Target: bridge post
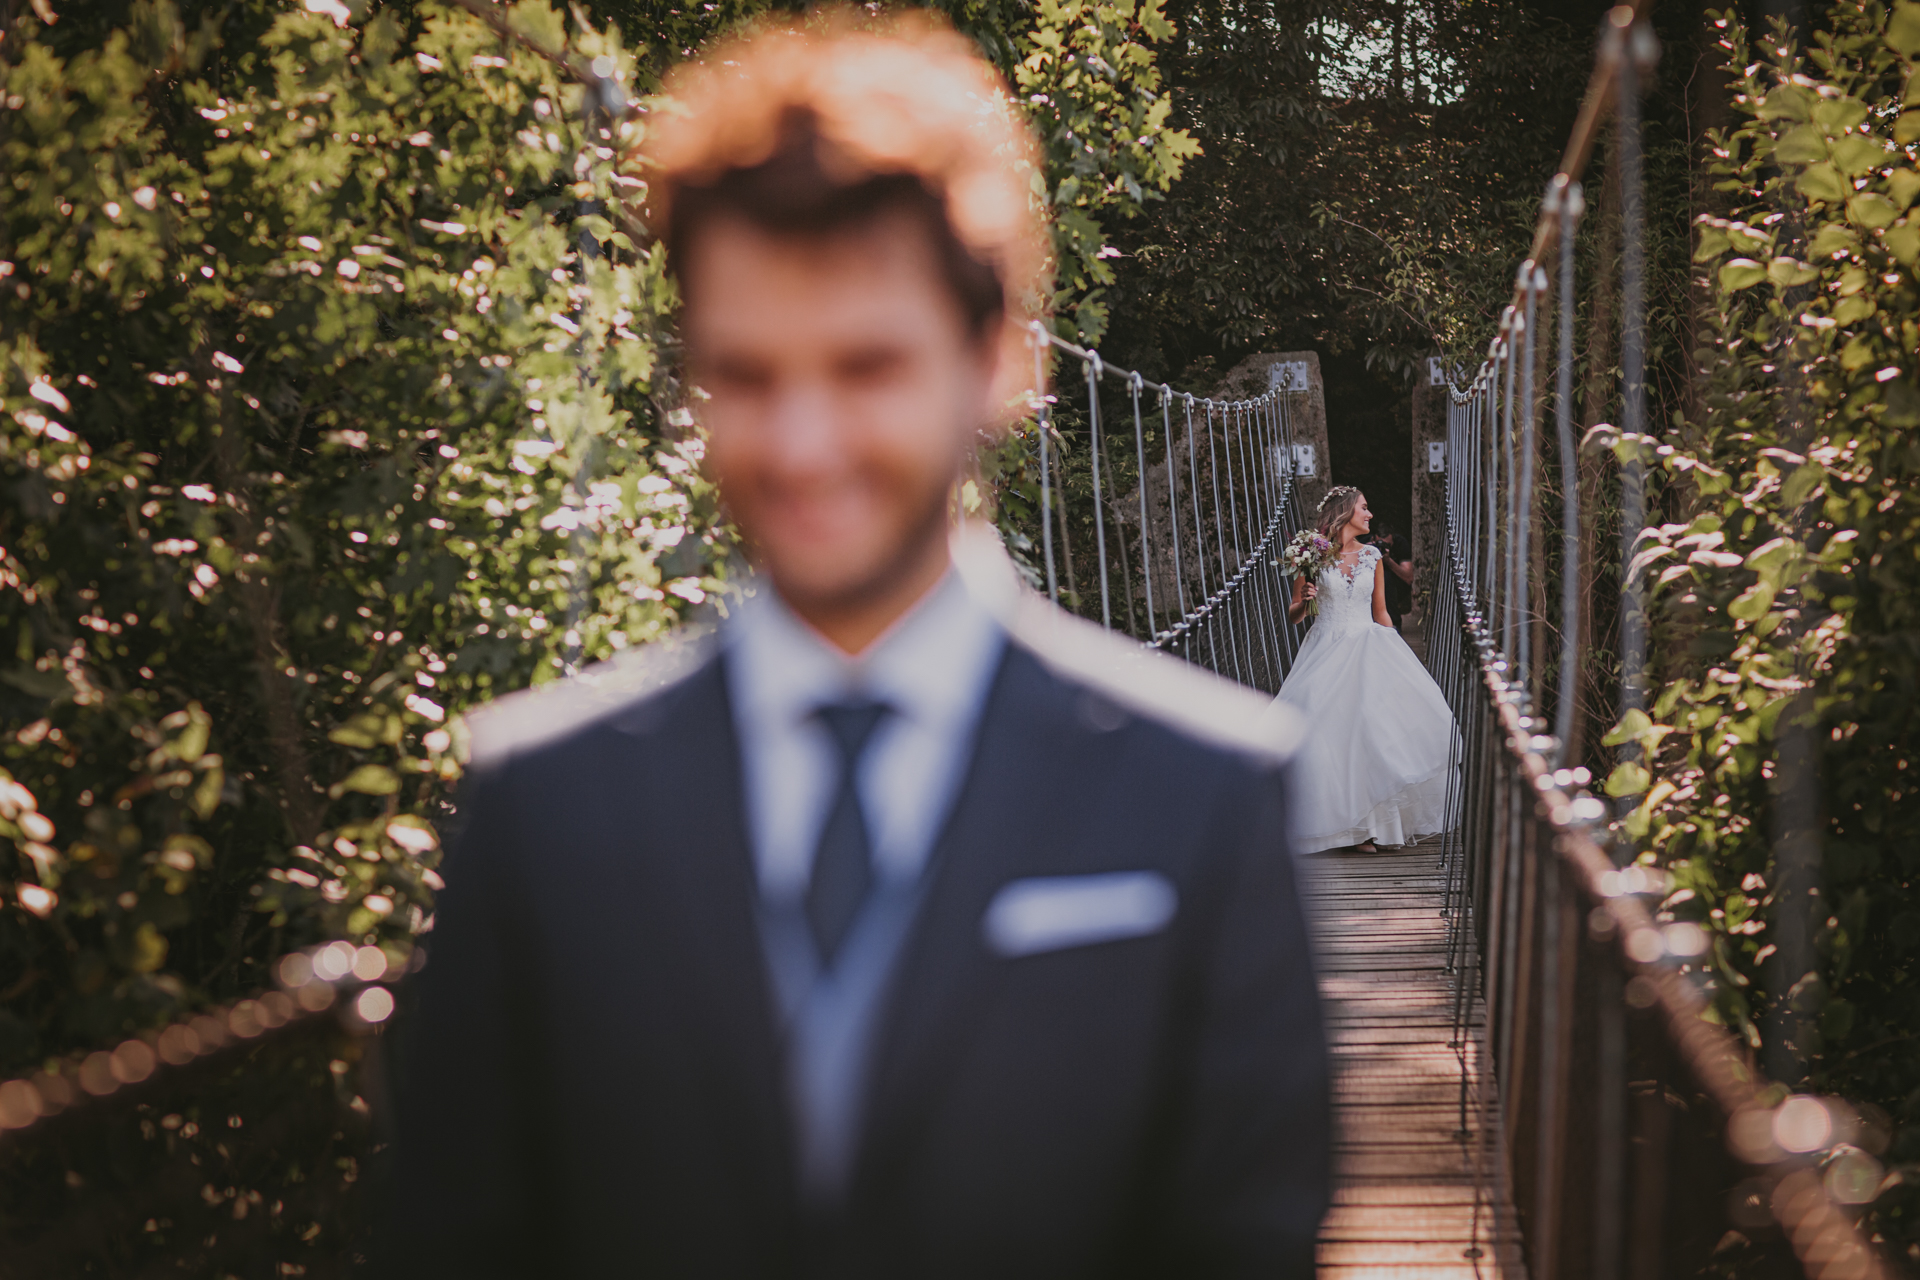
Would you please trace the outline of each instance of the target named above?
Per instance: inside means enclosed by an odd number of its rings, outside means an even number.
[[[1431,371],[1423,370],[1411,394],[1411,534],[1416,573],[1413,606],[1406,623],[1408,631],[1427,629],[1433,606],[1431,568],[1441,558],[1445,537],[1445,468],[1454,461],[1446,456],[1449,389],[1436,361]],[[1433,446],[1438,446],[1439,457],[1433,455]]]
[[[1317,352],[1260,353],[1246,357],[1226,374],[1212,394],[1218,400],[1248,399],[1282,385],[1295,394],[1288,397],[1290,429],[1295,448],[1311,448],[1312,473],[1296,472],[1296,484],[1309,521],[1331,484],[1331,464],[1324,384]]]

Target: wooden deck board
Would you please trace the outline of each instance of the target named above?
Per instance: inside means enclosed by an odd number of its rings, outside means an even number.
[[[1333,1206],[1322,1226],[1318,1262],[1323,1280],[1525,1280],[1513,1210],[1493,1174],[1499,1165],[1480,1130],[1485,1024],[1477,1001],[1469,1010],[1464,1042],[1456,1047],[1456,1002],[1444,905],[1447,885],[1437,848],[1373,854],[1321,854],[1304,860],[1303,888],[1314,925],[1335,1070],[1336,1188]],[[1463,1141],[1460,1130],[1463,1061],[1467,1075],[1470,1133]]]

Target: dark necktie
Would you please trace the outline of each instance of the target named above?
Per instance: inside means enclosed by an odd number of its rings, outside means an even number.
[[[870,893],[874,881],[871,841],[857,786],[859,761],[875,729],[890,710],[884,703],[860,702],[822,705],[815,714],[826,727],[841,757],[840,779],[815,854],[805,904],[807,917],[824,967],[831,969],[839,950]]]

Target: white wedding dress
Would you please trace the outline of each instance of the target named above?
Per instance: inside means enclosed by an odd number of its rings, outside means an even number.
[[[1323,570],[1319,582],[1319,612],[1275,701],[1304,718],[1308,730],[1296,761],[1294,830],[1299,851],[1312,852],[1373,841],[1380,845],[1399,845],[1442,830],[1456,732],[1454,719],[1438,686],[1396,630],[1373,620],[1374,579],[1381,553],[1366,545],[1350,579],[1336,567]]]

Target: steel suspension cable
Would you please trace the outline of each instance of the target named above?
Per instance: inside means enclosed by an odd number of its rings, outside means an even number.
[[[1213,499],[1214,530],[1218,549],[1218,562],[1223,580],[1227,575],[1227,560],[1222,515],[1219,463],[1214,441],[1213,422],[1214,402],[1208,398],[1204,403]],[[1247,678],[1241,667],[1238,641],[1231,623],[1231,609],[1222,619],[1225,624],[1229,655],[1236,672],[1236,677],[1244,684]]]
[[[1059,598],[1052,530],[1052,490],[1049,464],[1052,397],[1045,390],[1045,348],[1036,342],[1033,346],[1034,364],[1034,388],[1041,483],[1041,507],[1040,518],[1048,595],[1051,602],[1058,604]]]
[[[1170,549],[1179,614],[1184,617],[1188,611],[1180,547],[1181,530],[1178,508],[1176,452],[1173,443],[1173,433],[1170,414],[1171,396],[1163,389],[1159,395],[1163,419],[1163,439],[1166,445],[1166,462],[1168,485]]]
[[[1508,307],[1504,322],[1507,350],[1504,370],[1503,419],[1500,431],[1500,442],[1504,483],[1504,575],[1499,590],[1499,616],[1502,654],[1511,656],[1514,652],[1514,605],[1517,574],[1516,551],[1517,486],[1515,464],[1515,432],[1517,347],[1523,339],[1524,318],[1518,308]]]
[[[1496,585],[1498,581],[1498,537],[1497,522],[1499,474],[1498,435],[1498,391],[1501,365],[1505,349],[1504,334],[1495,340],[1491,360],[1491,371],[1485,382],[1486,399],[1484,441],[1486,450],[1484,528],[1486,563],[1481,589],[1483,610],[1490,620],[1496,618]]]
[[[1200,482],[1193,396],[1106,363],[1097,351],[1060,340],[1036,323],[1029,330],[1036,354],[1036,382],[1044,377],[1046,349],[1053,348],[1081,361],[1086,377],[1097,564],[1102,580],[1102,623],[1113,629],[1112,570],[1105,539],[1105,503],[1122,526],[1121,470],[1115,468],[1107,443],[1099,382],[1108,375],[1125,379],[1134,416],[1135,469],[1141,491],[1134,497],[1141,523],[1140,570],[1147,611],[1144,642],[1178,653],[1244,683],[1273,688],[1283,679],[1294,648],[1292,622],[1284,616],[1282,581],[1274,555],[1275,543],[1298,524],[1298,492],[1274,442],[1281,431],[1287,396],[1278,388],[1238,401],[1202,400],[1210,482]],[[1150,388],[1160,392],[1168,488],[1169,556],[1175,585],[1171,601],[1154,589],[1153,502],[1148,490],[1159,464],[1149,462],[1141,393]],[[1059,538],[1070,594],[1075,592],[1066,518],[1066,473],[1051,466],[1055,397],[1042,394],[1036,403],[1042,442],[1042,516],[1050,505],[1060,521]],[[1179,477],[1170,406],[1175,395],[1182,396],[1196,557],[1191,570],[1181,547]],[[1141,630],[1133,608],[1133,573],[1123,528],[1118,549],[1130,630]],[[1050,522],[1041,541],[1048,558],[1050,593],[1057,599],[1059,588]],[[1177,602],[1180,617],[1162,631],[1158,617]],[[1189,572],[1198,577],[1200,598],[1191,601],[1186,590]],[[1213,501],[1210,557],[1205,496],[1210,487]],[[1213,428],[1216,411],[1225,438],[1216,442]],[[1206,562],[1216,556],[1218,587]],[[1223,626],[1226,652],[1219,651]]]
[[[1101,479],[1101,424],[1098,383],[1102,370],[1101,358],[1096,351],[1088,355],[1084,364],[1088,389],[1091,461],[1102,616],[1103,624],[1108,630],[1112,628],[1104,515],[1104,492]]]
[[[1202,522],[1202,498],[1197,469],[1197,454],[1193,434],[1193,418],[1194,398],[1190,393],[1185,395],[1186,438],[1194,513],[1194,525],[1196,537],[1196,562],[1200,576],[1200,592],[1202,600],[1211,599],[1206,571],[1206,547]],[[1215,628],[1209,624],[1206,628],[1210,668],[1217,673],[1221,670]]]
[[[1152,570],[1149,541],[1150,527],[1148,509],[1148,473],[1145,462],[1145,448],[1140,406],[1140,393],[1143,386],[1142,376],[1135,372],[1130,375],[1128,383],[1133,413],[1138,477],[1141,557],[1148,639],[1156,633]]]
[[[1532,569],[1532,527],[1536,440],[1536,401],[1535,396],[1537,299],[1546,286],[1545,272],[1529,260],[1521,268],[1525,286],[1523,373],[1521,391],[1521,417],[1520,466],[1516,486],[1519,496],[1517,522],[1513,534],[1517,569],[1515,607],[1517,614],[1517,684],[1530,689],[1533,610],[1531,589]]]
[[[1270,629],[1265,623],[1271,616],[1270,602],[1266,600],[1264,575],[1257,571],[1262,559],[1257,552],[1249,560],[1255,568],[1250,587],[1252,600],[1243,599],[1242,610],[1248,621],[1252,646],[1252,631],[1259,630],[1259,653],[1267,659],[1269,675],[1278,670],[1278,659],[1271,641]],[[1258,495],[1259,482],[1252,465],[1251,430],[1253,407],[1251,403],[1243,403],[1235,410],[1240,420],[1239,441],[1242,460],[1243,490],[1246,496],[1246,515],[1249,547],[1256,547],[1261,538],[1254,503]],[[1255,680],[1256,687],[1266,688],[1265,684]]]
[[[1577,453],[1572,429],[1575,309],[1575,238],[1584,203],[1581,186],[1560,176],[1552,190],[1560,223],[1559,334],[1556,422],[1563,494],[1561,556],[1561,640],[1555,723],[1556,748],[1553,759],[1557,769],[1566,767],[1578,690],[1580,558],[1580,500]]]

